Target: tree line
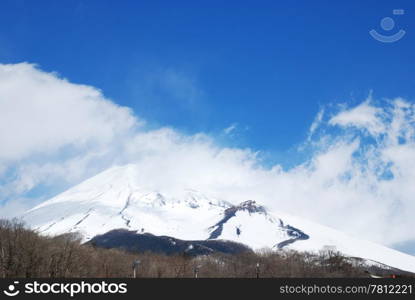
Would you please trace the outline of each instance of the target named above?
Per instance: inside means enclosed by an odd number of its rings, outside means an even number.
[[[288,251],[273,251],[266,249],[256,252],[249,252],[236,255],[228,255],[218,253],[204,256],[174,255],[166,255],[151,253],[132,253],[117,249],[107,249],[99,248],[89,244],[82,244],[80,238],[75,234],[65,234],[57,236],[44,236],[28,228],[21,222],[17,220],[0,220],[0,278],[115,278],[125,278],[133,276],[133,261],[141,262],[136,266],[136,276],[148,278],[184,278],[188,277],[225,278],[285,277],[367,277],[368,275],[358,261],[349,259],[333,249],[325,249],[315,253]]]

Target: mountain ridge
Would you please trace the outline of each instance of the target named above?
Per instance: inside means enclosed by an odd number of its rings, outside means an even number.
[[[236,205],[193,189],[185,189],[175,193],[150,190],[140,185],[140,170],[134,165],[112,167],[26,212],[22,217],[25,222],[42,234],[51,235],[72,232],[80,232],[84,242],[115,229],[134,230],[141,234],[147,233],[156,236],[167,236],[186,241],[199,240],[228,240],[243,244],[253,249],[270,248],[275,250],[288,249],[300,251],[318,251],[327,246],[334,247],[339,251],[351,257],[358,257],[375,261],[404,270],[415,271],[415,257],[400,252],[374,243],[357,239],[335,230],[282,212],[271,212],[265,207],[252,200],[245,200]]]

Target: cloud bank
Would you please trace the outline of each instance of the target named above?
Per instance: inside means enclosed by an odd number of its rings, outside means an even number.
[[[309,135],[301,149],[309,154],[309,158],[295,167],[284,170],[281,166],[265,167],[260,152],[223,146],[207,134],[186,135],[172,128],[147,129],[144,122],[128,108],[118,106],[93,87],[71,83],[54,73],[45,73],[33,64],[22,63],[13,65],[0,65],[0,200],[3,204],[0,215],[19,213],[41,200],[46,191],[58,192],[114,164],[136,163],[140,166],[142,184],[154,189],[173,192],[185,188],[193,188],[236,203],[249,199],[255,199],[275,211],[284,211],[313,220],[357,236],[389,245],[415,239],[413,212],[415,208],[415,116],[415,104],[402,98],[378,101],[370,97],[355,107],[340,106],[336,109],[323,108],[311,125]]]

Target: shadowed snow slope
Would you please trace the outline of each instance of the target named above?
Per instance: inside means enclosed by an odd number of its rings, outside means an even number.
[[[326,246],[332,246],[347,255],[371,260],[404,270],[415,272],[415,257],[400,252],[380,245],[354,238],[335,230],[280,212],[270,212],[264,207],[252,200],[242,199],[241,203],[236,205],[194,190],[188,189],[167,192],[150,190],[140,186],[139,171],[135,165],[131,165],[111,168],[95,176],[26,212],[22,217],[25,222],[42,234],[53,235],[70,232],[80,232],[85,242],[97,235],[103,234],[114,229],[126,229],[140,233],[148,233],[158,236],[168,236],[183,240],[213,240],[218,239],[235,241],[256,249],[267,247],[275,249],[292,249],[302,251],[317,251]]]

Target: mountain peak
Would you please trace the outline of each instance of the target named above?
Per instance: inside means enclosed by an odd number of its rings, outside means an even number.
[[[264,206],[257,204],[257,202],[253,200],[247,200],[242,202],[238,205],[233,208],[237,210],[247,211],[251,213],[262,213],[266,214],[266,210]]]

